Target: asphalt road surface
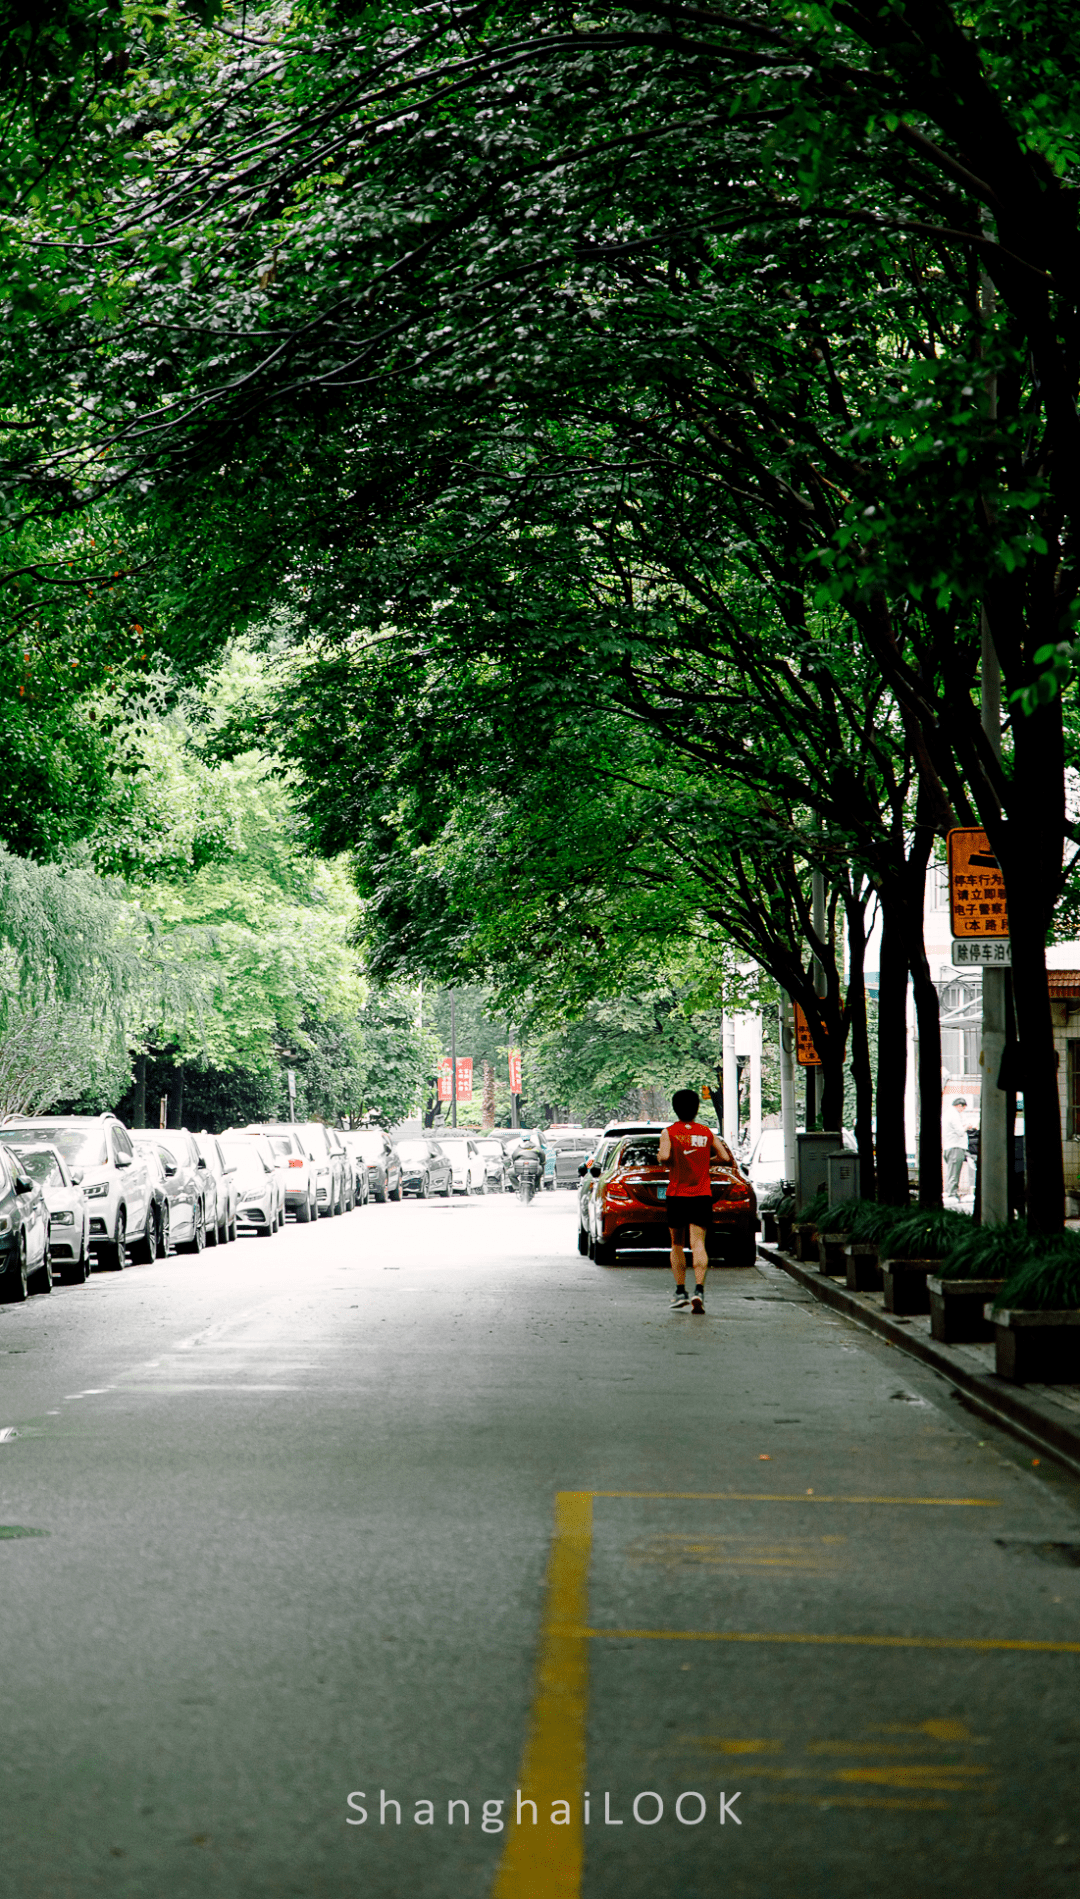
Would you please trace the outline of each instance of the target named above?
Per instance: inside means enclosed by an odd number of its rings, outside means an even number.
[[[811,1301],[772,1270],[714,1272],[705,1319],[669,1312],[670,1280],[656,1269],[596,1268],[575,1254],[575,1199],[563,1193],[522,1208],[513,1198],[393,1205],[92,1281],[0,1312],[3,1893],[22,1899],[285,1899],[578,1899],[901,1899],[1076,1894],[1080,1877],[1080,1520],[1071,1482],[968,1414],[941,1381]]]

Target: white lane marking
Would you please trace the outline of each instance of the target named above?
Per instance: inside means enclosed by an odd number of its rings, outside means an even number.
[[[18,1432],[15,1427],[4,1427],[0,1429],[0,1442],[6,1442],[11,1441],[17,1438]]]

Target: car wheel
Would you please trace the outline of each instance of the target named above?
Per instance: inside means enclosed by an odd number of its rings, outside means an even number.
[[[594,1243],[592,1257],[595,1263],[602,1266],[611,1266],[615,1264],[617,1255],[615,1244],[598,1240]]]
[[[126,1212],[120,1208],[117,1217],[115,1242],[99,1248],[97,1260],[100,1270],[121,1271],[129,1264],[129,1259],[126,1232]]]
[[[167,1204],[162,1210],[160,1217],[159,1244],[159,1256],[163,1258],[167,1257],[169,1253],[171,1240],[170,1221],[170,1211]]]
[[[65,1284],[84,1284],[89,1277],[90,1267],[90,1261],[84,1232],[79,1257],[65,1267],[62,1276]]]
[[[232,1242],[236,1242],[238,1238],[238,1221],[235,1211],[229,1230],[229,1237]]]
[[[20,1234],[17,1256],[15,1262],[9,1264],[0,1282],[0,1293],[5,1303],[23,1303],[28,1297],[27,1255],[24,1235]]]
[[[430,1192],[430,1178],[426,1174],[422,1179],[419,1187],[417,1197],[425,1200],[429,1198]]]
[[[201,1204],[195,1207],[194,1222],[192,1237],[188,1241],[177,1245],[177,1251],[199,1255],[203,1252],[205,1245],[205,1217],[203,1208]]]
[[[312,1217],[312,1212],[310,1202],[305,1198],[302,1202],[297,1204],[295,1216],[297,1222],[301,1224],[309,1223]]]
[[[579,1225],[578,1242],[578,1252],[582,1255],[587,1255],[589,1251],[589,1238],[587,1230]]]
[[[205,1226],[205,1245],[216,1247],[219,1241],[219,1233],[216,1218]]]
[[[51,1293],[54,1282],[54,1275],[50,1247],[47,1239],[42,1262],[33,1274],[34,1290],[40,1294]]]
[[[141,1263],[154,1264],[158,1253],[158,1235],[156,1214],[152,1204],[148,1208],[144,1232],[137,1242],[133,1240],[131,1250],[132,1258]]]
[[[467,1197],[471,1196],[472,1190],[472,1175],[467,1170],[465,1178],[465,1183],[463,1189],[463,1197]]]
[[[756,1233],[754,1229],[747,1227],[736,1235],[732,1249],[732,1264],[737,1267],[755,1267],[757,1259],[757,1250]]]

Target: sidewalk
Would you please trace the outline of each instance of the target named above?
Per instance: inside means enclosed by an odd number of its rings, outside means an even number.
[[[850,1292],[842,1281],[798,1262],[778,1247],[758,1241],[758,1269],[767,1278],[785,1273],[820,1300],[930,1366],[949,1379],[971,1408],[1041,1453],[1052,1457],[1080,1476],[1080,1386],[1016,1385],[996,1377],[993,1343],[946,1346],[931,1338],[929,1316],[901,1317],[885,1312],[883,1294]]]

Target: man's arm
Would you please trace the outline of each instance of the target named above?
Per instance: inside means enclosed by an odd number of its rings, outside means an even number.
[[[711,1138],[712,1148],[717,1158],[725,1164],[728,1164],[728,1156],[727,1151],[722,1142],[718,1132],[710,1130]]]
[[[667,1164],[671,1156],[671,1143],[668,1129],[664,1128],[660,1136],[658,1151],[658,1160],[660,1164]]]

